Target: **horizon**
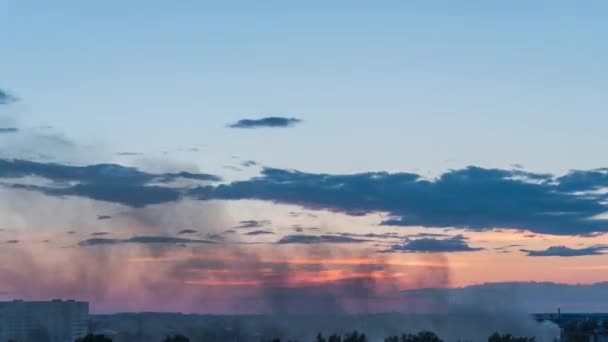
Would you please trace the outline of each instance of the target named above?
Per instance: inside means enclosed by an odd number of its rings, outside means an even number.
[[[560,294],[569,299],[564,307],[608,313],[608,305],[591,288],[571,296],[565,288],[608,283],[608,117],[604,91],[608,77],[605,15],[608,4],[596,0],[579,7],[563,1],[492,3],[430,3],[322,1],[288,4],[278,1],[215,3],[194,0],[171,4],[111,0],[100,3],[55,4],[26,0],[0,0],[0,31],[9,33],[0,56],[0,293],[0,299],[76,298],[89,302],[93,312],[162,310],[230,314],[259,313],[348,313],[449,311],[453,304],[442,295],[402,296],[408,290],[440,288],[457,289],[496,283],[552,283],[569,285],[539,301],[524,298],[503,305],[523,310],[559,306]],[[484,305],[498,305],[504,298],[488,298]]]

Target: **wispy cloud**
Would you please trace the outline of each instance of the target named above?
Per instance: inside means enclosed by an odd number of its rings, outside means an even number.
[[[277,243],[280,244],[309,244],[338,243],[359,243],[368,242],[369,240],[365,239],[351,238],[353,237],[334,235],[300,235],[296,234],[294,235],[288,235],[280,239]]]
[[[284,128],[293,126],[301,122],[301,120],[296,118],[278,117],[264,117],[266,118],[254,119],[242,119],[234,123],[228,125],[228,127],[233,128],[249,129],[258,128]]]
[[[0,159],[0,178],[11,178],[15,179],[36,176],[47,179],[55,184],[51,187],[37,186],[15,182],[9,186],[13,188],[43,192],[49,195],[62,196],[75,196],[86,197],[98,200],[123,204],[135,207],[139,207],[151,204],[163,203],[178,200],[182,195],[183,190],[162,185],[178,179],[188,179],[209,182],[220,181],[219,177],[209,174],[185,172],[156,174],[148,173],[132,167],[128,167],[115,164],[97,164],[85,166],[76,166],[54,163],[45,163],[14,159]]]
[[[15,133],[19,132],[19,129],[15,127],[0,127],[0,134],[8,134]]]
[[[18,99],[8,92],[4,90],[0,89],[0,105],[8,104],[16,101]]]
[[[274,232],[266,230],[256,230],[254,231],[248,232],[243,235],[251,236],[266,235],[274,235]]]
[[[459,235],[444,239],[428,238],[423,238],[412,240],[407,240],[402,244],[394,245],[389,249],[382,252],[395,252],[418,253],[441,253],[464,252],[469,252],[482,250],[484,248],[477,248],[469,246],[465,238],[460,235]]]
[[[191,239],[167,236],[136,236],[126,239],[95,238],[84,240],[79,242],[79,246],[93,246],[104,245],[127,244],[197,244],[213,244],[213,241],[197,239]]]
[[[552,256],[561,257],[575,257],[584,256],[603,255],[605,251],[608,251],[608,245],[595,245],[590,247],[580,248],[571,248],[564,246],[551,246],[544,250],[535,250],[521,249],[520,251],[527,253],[528,256],[539,257],[548,257]]]
[[[257,228],[261,228],[265,226],[270,224],[270,221],[266,220],[242,220],[244,221],[240,221],[238,225],[233,228],[240,229]]]

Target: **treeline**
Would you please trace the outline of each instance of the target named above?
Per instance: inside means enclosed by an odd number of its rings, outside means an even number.
[[[444,342],[435,333],[428,331],[422,331],[416,334],[406,334],[390,336],[384,339],[385,342]],[[366,334],[354,331],[343,335],[333,334],[326,337],[320,333],[318,334],[313,342],[369,342]],[[503,334],[495,333],[488,337],[488,342],[535,342],[535,337],[518,337],[508,334]],[[111,338],[101,335],[88,335],[75,341],[77,342],[112,342]],[[190,339],[183,335],[179,334],[166,337],[162,342],[190,342]],[[278,338],[274,339],[260,341],[263,342],[283,342],[281,339]],[[295,340],[286,340],[285,342],[299,342]]]

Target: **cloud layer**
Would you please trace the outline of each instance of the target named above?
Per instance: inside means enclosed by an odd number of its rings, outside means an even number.
[[[196,239],[191,239],[167,236],[136,236],[126,239],[97,238],[92,238],[78,242],[80,246],[93,246],[104,245],[125,244],[129,243],[140,244],[213,244],[213,241]]]
[[[312,209],[323,209],[355,215],[377,212],[388,212],[392,218],[382,222],[386,225],[440,227],[455,227],[476,230],[487,230],[497,227],[525,229],[540,233],[574,235],[608,230],[608,222],[604,219],[591,219],[608,211],[605,202],[607,195],[596,191],[608,187],[608,171],[604,169],[572,172],[561,177],[546,174],[530,173],[519,170],[488,169],[477,167],[470,167],[458,170],[451,170],[434,179],[426,179],[415,173],[397,173],[375,172],[345,175],[317,174],[270,168],[264,169],[259,177],[217,186],[200,187],[193,192],[201,199],[256,199],[303,206]]]
[[[608,250],[608,245],[597,245],[588,247],[576,249],[577,248],[571,248],[564,246],[551,246],[544,250],[533,250],[521,249],[521,251],[527,253],[528,256],[539,257],[557,256],[558,257],[572,257],[585,256],[600,255],[607,254],[603,252]]]
[[[354,238],[346,236],[330,235],[321,235],[317,236],[313,235],[305,235],[295,234],[285,236],[276,243],[281,244],[313,244],[334,243],[332,244],[341,243],[360,243],[367,242],[370,240]]]
[[[5,178],[4,186],[41,192],[54,196],[78,196],[136,207],[169,202],[185,198],[204,200],[220,199],[227,200],[255,199],[302,206],[309,209],[321,209],[353,215],[383,212],[391,216],[381,224],[401,226],[452,227],[479,231],[497,228],[510,228],[530,230],[536,233],[567,235],[584,235],[608,231],[608,221],[600,216],[608,211],[608,196],[604,190],[608,187],[608,169],[578,170],[559,177],[516,170],[490,169],[474,167],[448,171],[435,179],[427,179],[415,173],[398,173],[376,172],[343,175],[317,174],[288,170],[267,168],[256,178],[224,184],[214,184],[221,179],[211,174],[182,172],[178,173],[151,174],[135,168],[112,164],[101,164],[78,166],[17,160],[0,159],[0,179]],[[240,223],[236,228],[261,228],[270,222],[248,220]],[[202,182],[199,186],[181,186],[168,183],[179,179],[196,180]],[[25,179],[32,176],[40,177],[51,182],[43,185],[28,183]]]
[[[403,244],[393,245],[390,249],[385,251],[386,252],[427,253],[440,253],[463,252],[478,251],[484,248],[476,248],[469,246],[465,238],[461,235],[451,237],[443,239],[429,238],[423,238],[412,240],[406,240]]]
[[[51,185],[42,186],[16,182],[4,185],[14,188],[39,191],[49,195],[62,196],[77,196],[138,207],[153,204],[169,202],[179,199],[184,189],[170,187],[166,184],[172,181],[180,179],[187,179],[208,182],[220,181],[219,177],[213,175],[184,172],[175,173],[153,174],[142,171],[135,168],[112,164],[98,164],[86,166],[75,166],[53,163],[45,163],[13,159],[0,159],[0,178],[18,179],[35,176],[51,181]]]
[[[267,117],[259,119],[242,119],[234,123],[228,125],[228,127],[233,128],[249,129],[258,128],[284,128],[293,126],[301,122],[301,120],[296,118],[276,117]]]

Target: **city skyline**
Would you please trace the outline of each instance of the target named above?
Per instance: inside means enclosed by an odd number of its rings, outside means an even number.
[[[37,1],[0,1],[0,30],[9,32],[0,59],[0,300],[70,298],[91,302],[92,312],[145,311],[175,311],[208,313],[240,313],[331,310],[338,312],[425,311],[423,305],[403,296],[403,290],[510,282],[547,282],[589,285],[608,281],[608,211],[607,108],[602,90],[606,88],[608,47],[600,43],[607,32],[602,14],[608,6],[595,0],[582,7],[558,1],[432,5],[389,1],[383,4],[310,1],[296,6],[272,1],[255,4],[237,1],[238,6],[189,1],[171,5],[138,1],[58,6]],[[606,311],[605,303],[586,302],[579,310]]]

